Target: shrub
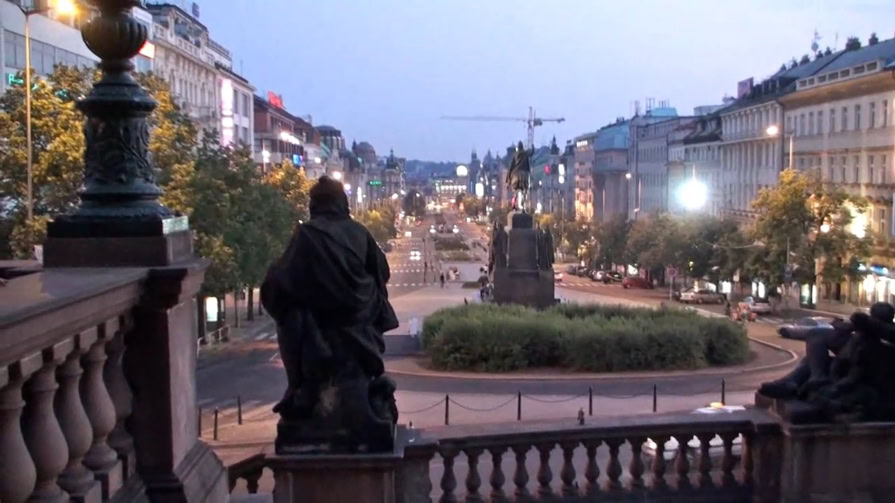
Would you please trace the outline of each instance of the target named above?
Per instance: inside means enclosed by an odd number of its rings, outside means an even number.
[[[693,369],[713,365],[730,365],[746,361],[750,355],[744,328],[725,319],[709,319],[684,310],[635,308],[619,306],[566,304],[539,311],[515,305],[472,304],[443,309],[426,318],[422,332],[422,345],[435,368],[450,370],[508,371],[537,367],[560,366],[576,370],[600,372],[671,369]]]
[[[436,236],[434,240],[435,251],[464,251],[469,250],[469,248],[461,237],[442,237]]]

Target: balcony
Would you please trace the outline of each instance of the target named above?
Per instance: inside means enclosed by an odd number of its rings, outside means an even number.
[[[207,501],[227,501],[223,467],[211,451],[197,440],[195,398],[196,341],[192,299],[202,280],[204,265],[200,263],[163,269],[124,268],[112,269],[54,269],[13,278],[0,291],[0,498],[5,503],[32,501],[159,501],[161,493],[172,490],[185,501],[200,501],[199,495],[208,496]]]

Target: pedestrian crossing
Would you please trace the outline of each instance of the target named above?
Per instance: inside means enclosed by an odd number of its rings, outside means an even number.
[[[271,329],[271,330],[264,331],[252,337],[253,340],[257,341],[276,340],[276,334],[275,330]]]
[[[385,286],[393,288],[402,287],[420,287],[425,285],[422,283],[389,283]]]
[[[424,271],[423,267],[416,267],[412,268],[408,267],[398,267],[396,268],[390,268],[390,272],[393,274],[398,273],[421,273]]]

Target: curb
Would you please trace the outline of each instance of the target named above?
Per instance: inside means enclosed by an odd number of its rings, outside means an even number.
[[[699,372],[680,370],[668,373],[656,372],[610,374],[606,373],[600,374],[586,373],[575,375],[498,375],[494,374],[474,375],[459,375],[430,371],[416,372],[390,369],[386,363],[386,373],[393,375],[423,378],[475,381],[549,381],[553,382],[600,381],[658,379],[691,376],[708,377],[729,376],[736,376],[760,372],[788,366],[797,361],[800,357],[794,352],[771,343],[748,337],[750,341],[790,355],[787,361],[736,370],[722,370]]]

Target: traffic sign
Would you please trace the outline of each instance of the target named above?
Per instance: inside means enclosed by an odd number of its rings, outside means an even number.
[[[669,277],[674,278],[677,276],[678,272],[676,268],[674,267],[669,267],[666,269],[666,273]]]

